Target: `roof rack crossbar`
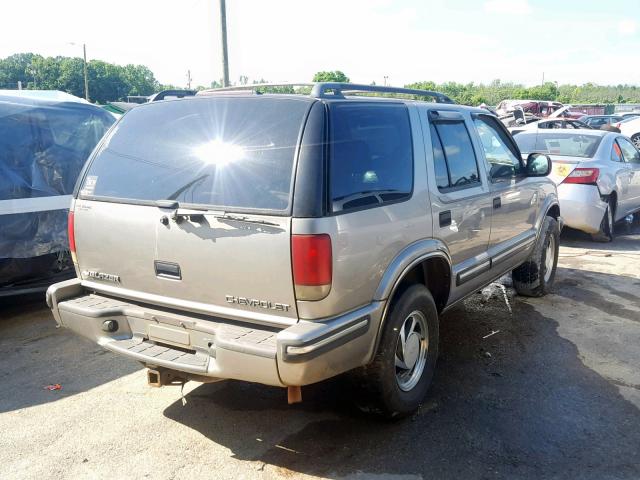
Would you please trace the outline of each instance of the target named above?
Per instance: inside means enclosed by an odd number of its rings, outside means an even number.
[[[231,94],[235,92],[252,91],[259,95],[259,90],[264,88],[303,87],[311,88],[310,96],[316,98],[344,98],[344,95],[354,94],[363,92],[399,94],[410,95],[433,98],[437,103],[456,103],[449,97],[441,93],[432,91],[386,86],[369,85],[337,82],[319,82],[315,83],[267,83],[235,86],[203,90],[198,94],[202,95]]]

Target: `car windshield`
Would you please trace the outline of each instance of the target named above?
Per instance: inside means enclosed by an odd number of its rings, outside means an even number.
[[[591,135],[582,133],[564,132],[550,132],[521,133],[514,138],[523,154],[534,152],[538,152],[553,155],[579,157],[589,158],[593,157],[602,139],[601,135]]]
[[[209,97],[166,101],[135,108],[125,114],[96,156],[89,168],[80,192],[82,198],[101,198],[150,203],[160,200],[173,200],[186,204],[204,205],[227,210],[287,210],[290,204],[294,158],[303,122],[311,102],[300,99],[276,99],[271,97],[217,98]]]

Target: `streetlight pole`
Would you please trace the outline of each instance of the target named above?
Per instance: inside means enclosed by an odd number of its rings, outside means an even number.
[[[84,80],[85,98],[88,102],[89,100],[88,77],[87,60],[86,49],[86,45],[87,44],[83,43],[83,49],[84,71]]]
[[[221,35],[222,53],[223,81],[223,87],[228,87],[229,85],[228,55],[227,48],[227,38],[226,15],[226,0],[219,0],[220,8]]]

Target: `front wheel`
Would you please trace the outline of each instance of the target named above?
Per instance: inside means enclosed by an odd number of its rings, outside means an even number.
[[[636,133],[638,134],[634,134],[631,138],[632,141],[635,146],[640,149],[640,133]]]
[[[517,293],[524,296],[539,297],[549,293],[552,287],[554,282],[558,258],[559,246],[559,231],[558,222],[553,217],[547,216],[544,220],[538,241],[528,260],[512,271],[513,284]]]
[[[417,409],[425,397],[433,376],[438,352],[439,330],[437,309],[432,295],[424,285],[412,285],[393,303],[387,316],[378,350],[372,363],[356,372],[356,385],[358,389],[356,402],[362,410],[389,418],[397,418],[408,414]]]

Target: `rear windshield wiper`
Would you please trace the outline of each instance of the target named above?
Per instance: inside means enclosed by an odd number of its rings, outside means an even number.
[[[240,222],[259,224],[271,226],[280,226],[276,223],[272,222],[263,219],[253,218],[241,215],[228,213],[223,211],[215,210],[202,206],[191,206],[187,208],[182,206],[179,201],[171,200],[158,200],[154,202],[157,207],[173,210],[171,217],[172,220],[177,221],[182,218],[189,218],[194,221],[207,216],[211,216],[220,220],[228,220]]]
[[[339,201],[346,200],[351,201],[351,200],[364,198],[372,196],[378,198],[379,195],[383,195],[396,193],[400,193],[400,190],[394,189],[389,189],[385,190],[365,190],[337,197],[334,198],[334,201]]]

